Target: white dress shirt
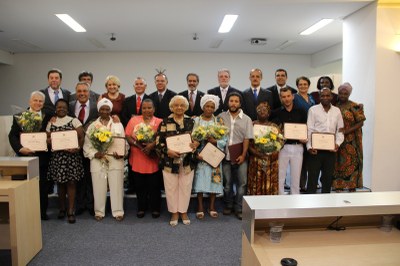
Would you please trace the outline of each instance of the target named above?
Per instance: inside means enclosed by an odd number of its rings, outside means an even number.
[[[340,109],[332,105],[331,106],[327,113],[321,103],[317,105],[313,106],[309,109],[308,114],[307,124],[308,130],[308,136],[307,149],[311,149],[311,135],[313,132],[328,133],[335,133],[335,142],[339,147],[344,140],[344,136],[342,132],[339,132],[339,129],[344,128],[344,124],[342,116]]]
[[[89,101],[91,100],[89,100],[85,103],[81,103],[78,101],[76,102],[75,107],[75,117],[78,118],[79,116],[80,111],[81,109],[81,105],[83,104],[87,105],[85,107],[85,116],[83,121],[84,121],[85,123],[88,118],[90,110],[90,105]]]
[[[54,90],[50,87],[47,88],[50,99],[51,100],[54,105],[55,103],[55,90]],[[63,94],[61,89],[58,89],[58,97],[59,99],[63,99]]]

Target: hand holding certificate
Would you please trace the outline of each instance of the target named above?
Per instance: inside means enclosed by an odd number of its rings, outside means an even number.
[[[108,155],[112,155],[117,154],[117,156],[123,157],[125,156],[126,148],[126,139],[123,137],[118,137],[114,136],[112,142],[111,146],[107,149],[107,153]]]
[[[23,147],[35,152],[38,151],[47,151],[47,134],[44,132],[40,132],[36,133],[21,133],[20,138],[20,142]]]
[[[294,123],[284,123],[284,137],[285,139],[300,140],[307,140],[307,126],[306,124]]]
[[[69,131],[65,131],[51,132],[51,139],[52,151],[56,151],[74,149],[79,149],[78,138],[77,131],[75,130],[67,130]]]
[[[334,151],[336,150],[335,139],[335,134],[331,133],[319,133],[315,132],[311,134],[311,143],[312,149],[317,150],[325,150]]]
[[[167,137],[166,140],[167,148],[174,151],[179,153],[180,154],[189,153],[193,151],[193,149],[191,146],[192,141],[191,136],[189,133],[185,133],[187,134],[183,134],[172,136]]]
[[[225,157],[225,153],[223,152],[218,148],[209,142],[208,142],[199,154],[203,159],[203,161],[204,161],[214,168],[218,167],[218,166]]]

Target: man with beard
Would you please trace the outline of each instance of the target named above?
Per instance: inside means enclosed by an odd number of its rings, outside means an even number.
[[[191,117],[195,116],[199,116],[202,114],[203,110],[202,110],[200,105],[200,101],[204,94],[204,93],[196,89],[199,83],[199,77],[197,74],[193,73],[189,73],[186,78],[187,80],[188,90],[178,93],[188,99],[189,104],[189,108],[184,114]]]
[[[226,151],[226,156],[223,162],[223,173],[224,197],[225,207],[223,211],[223,215],[230,215],[234,211],[238,219],[242,219],[242,200],[247,188],[247,152],[249,145],[249,140],[254,138],[253,131],[253,127],[251,119],[241,110],[242,98],[240,94],[232,91],[227,97],[229,111],[220,114],[220,116],[223,120],[224,124],[229,128],[229,136]],[[234,182],[236,187],[236,196],[233,195],[233,188]]]
[[[330,89],[325,87],[321,89],[320,94],[321,103],[313,106],[309,109],[307,122],[308,132],[308,136],[307,149],[310,154],[310,159],[307,160],[308,166],[308,174],[307,193],[312,194],[316,193],[319,174],[321,173],[322,193],[330,193],[331,189],[333,172],[334,172],[336,152],[344,139],[344,136],[342,132],[344,125],[343,119],[339,108],[336,107],[331,104],[332,97],[332,93]],[[334,149],[329,151],[325,150],[317,150],[312,148],[312,132],[323,133],[331,133],[335,134],[335,145]]]

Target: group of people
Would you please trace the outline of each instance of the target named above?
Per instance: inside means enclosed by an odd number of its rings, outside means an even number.
[[[317,83],[318,92],[309,94],[310,81],[306,76],[296,79],[297,90],[286,84],[287,72],[283,68],[275,71],[276,84],[268,88],[261,88],[262,73],[261,69],[252,69],[249,75],[250,87],[241,91],[230,86],[230,72],[227,68],[218,71],[218,86],[209,90],[205,93],[198,90],[199,76],[193,72],[186,75],[188,88],[178,94],[168,88],[168,78],[162,70],[154,76],[156,91],[146,95],[147,81],[142,77],[136,77],[133,87],[135,94],[127,97],[119,91],[121,84],[117,76],[107,76],[105,83],[106,92],[100,95],[90,89],[94,74],[87,72],[81,72],[73,95],[61,87],[62,75],[61,70],[53,69],[48,72],[48,88],[31,93],[28,111],[41,116],[41,131],[48,132],[48,143],[52,142],[49,134],[56,131],[77,130],[79,148],[57,151],[32,151],[21,145],[20,134],[23,130],[16,114],[9,136],[10,144],[19,156],[38,156],[40,165],[40,201],[42,219],[47,220],[47,188],[57,181],[60,202],[58,218],[74,223],[77,215],[87,210],[98,222],[104,218],[107,193],[109,189],[112,215],[118,221],[124,220],[124,156],[116,153],[110,154],[93,140],[96,132],[104,133],[104,140],[114,138],[125,138],[127,142],[128,172],[128,193],[134,190],[137,196],[137,218],[143,218],[148,210],[153,218],[159,218],[161,209],[161,189],[165,190],[168,210],[171,214],[170,226],[177,226],[180,218],[185,225],[191,224],[187,212],[192,192],[197,193],[197,219],[204,219],[206,214],[215,219],[219,214],[215,205],[216,195],[223,195],[225,215],[235,214],[237,218],[242,219],[242,199],[244,195],[271,195],[284,194],[287,171],[290,166],[290,194],[298,194],[302,190],[308,193],[316,193],[319,179],[322,185],[321,193],[329,193],[333,187],[337,192],[345,190],[353,191],[362,186],[362,135],[361,128],[365,119],[362,105],[349,100],[352,88],[348,82],[340,86],[337,95],[332,92],[334,88],[332,80],[328,77],[321,77]],[[280,149],[267,153],[258,149],[253,128],[264,125],[277,135],[283,133],[285,123],[307,124],[307,136],[303,139],[287,139]],[[311,143],[311,136],[315,131],[335,134],[335,147],[331,150],[315,150]],[[200,153],[208,142],[226,153],[225,158],[215,167],[206,162]],[[190,152],[181,153],[168,146],[168,137],[191,133]],[[193,134],[201,129],[218,128],[219,134],[206,133],[201,139]],[[209,201],[207,208],[204,203],[204,194],[208,195]]]

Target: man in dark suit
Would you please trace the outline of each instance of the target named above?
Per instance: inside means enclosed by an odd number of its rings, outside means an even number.
[[[171,114],[171,111],[169,107],[169,103],[172,98],[176,95],[176,93],[168,89],[167,90],[168,79],[166,75],[161,72],[157,74],[154,77],[157,90],[157,91],[149,95],[153,102],[156,108],[154,116],[163,119],[167,117]]]
[[[97,105],[97,101],[93,101],[89,99],[90,91],[90,85],[85,82],[78,82],[76,86],[75,92],[77,100],[70,102],[69,107],[69,116],[78,118],[81,122],[85,131],[91,123],[98,117]],[[82,158],[84,170],[84,178],[78,181],[77,185],[76,198],[76,210],[75,214],[80,215],[87,209],[91,215],[94,215],[94,208],[93,189],[90,168],[90,160],[82,155]]]
[[[220,99],[219,107],[214,113],[214,115],[218,115],[222,112],[224,112],[228,111],[228,97],[227,97],[230,93],[235,92],[239,93],[242,97],[242,92],[234,88],[229,85],[230,79],[230,71],[227,69],[220,69],[218,72],[218,78],[219,86],[218,86],[207,91],[208,94],[212,94],[218,96]]]
[[[71,95],[70,91],[61,88],[62,77],[62,73],[60,70],[56,69],[52,69],[48,71],[48,82],[49,86],[41,91],[41,92],[45,94],[45,100],[44,104],[43,109],[42,111],[47,115],[54,116],[55,114],[55,104],[57,100],[62,98],[66,100],[68,103],[70,100],[70,95]]]
[[[47,214],[48,200],[48,188],[51,183],[47,179],[47,172],[49,161],[49,154],[47,151],[35,152],[21,145],[20,134],[24,132],[21,127],[18,123],[16,116],[21,115],[21,114],[14,116],[12,126],[8,136],[10,145],[18,156],[39,156],[39,182],[40,202],[41,220],[48,220],[49,218]],[[29,107],[28,111],[36,113],[40,115],[42,119],[42,123],[40,131],[45,133],[47,124],[51,117],[51,116],[43,114],[42,109],[44,104],[45,96],[42,92],[38,91],[34,91],[31,95],[29,102]]]
[[[79,82],[85,82],[89,84],[91,87],[93,80],[93,74],[90,72],[86,71],[82,71],[79,75],[78,78]],[[97,103],[98,99],[100,95],[92,90],[91,88],[90,91],[89,99],[94,102]],[[70,99],[71,102],[76,100],[76,93],[72,93]]]
[[[196,89],[199,83],[199,77],[197,74],[193,73],[188,73],[187,78],[188,90],[178,93],[188,99],[189,105],[189,107],[185,114],[191,117],[196,116],[200,116],[203,112],[200,105],[200,101],[204,94],[204,93]]]
[[[262,78],[262,71],[257,68],[251,70],[249,78],[251,83],[251,87],[244,90],[243,95],[243,109],[244,113],[250,117],[252,121],[257,120],[257,115],[256,108],[259,102],[267,102],[271,106],[273,103],[272,93],[265,89],[260,86]]]
[[[297,90],[290,86],[286,84],[287,80],[287,71],[284,69],[277,69],[275,72],[275,78],[276,84],[266,89],[269,90],[272,92],[273,101],[273,105],[271,106],[271,110],[274,110],[282,106],[280,98],[280,89],[285,87],[291,89],[293,93],[293,94],[297,93]]]
[[[141,104],[145,99],[150,98],[145,92],[146,88],[147,88],[147,84],[146,80],[142,77],[137,77],[134,82],[134,86],[135,94],[129,97],[125,98],[125,99],[122,106],[121,115],[121,123],[122,123],[125,128],[132,116],[137,115],[141,115]]]

